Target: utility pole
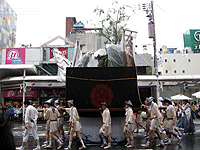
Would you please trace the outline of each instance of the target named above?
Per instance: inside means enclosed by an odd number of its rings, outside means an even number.
[[[155,25],[154,10],[153,2],[154,4],[153,0],[151,0],[152,15],[153,27],[154,36],[153,39],[154,55],[154,63],[155,75],[157,78],[158,80],[158,72],[157,57],[157,53],[156,44],[156,40]],[[157,102],[158,104],[158,100],[160,96],[159,89],[159,82],[157,79],[156,90]]]
[[[151,3],[146,3],[142,4],[142,8],[145,12],[146,11],[147,16],[145,16],[149,18],[148,28],[149,30],[149,38],[152,38],[153,40],[154,56],[154,63],[155,75],[157,78],[158,80],[158,72],[157,57],[156,42],[155,24],[154,11],[154,4],[153,0],[151,0]],[[156,86],[156,96],[158,102],[159,95],[160,97],[159,88],[159,82],[157,79]],[[141,6],[140,4],[139,7]]]

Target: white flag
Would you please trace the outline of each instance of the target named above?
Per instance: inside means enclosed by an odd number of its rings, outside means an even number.
[[[20,85],[20,92],[21,94],[22,86],[22,85]]]
[[[74,52],[73,63],[73,67],[76,67],[77,66],[77,62],[82,58],[82,52],[80,48],[80,44],[79,41],[76,41]]]

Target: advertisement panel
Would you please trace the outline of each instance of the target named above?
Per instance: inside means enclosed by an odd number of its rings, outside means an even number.
[[[25,64],[25,48],[7,48],[6,51],[6,64]]]
[[[6,98],[22,98],[23,97],[23,93],[21,90],[21,92],[18,90],[3,90],[3,97]],[[38,93],[38,91],[36,90],[30,90],[32,91],[28,91],[25,93],[25,97],[28,98],[37,97]]]
[[[68,47],[61,47],[57,49],[62,52],[63,56],[66,56],[64,57],[68,59]],[[52,47],[50,50],[50,59],[54,57],[52,51]]]
[[[200,50],[200,29],[196,30],[190,30],[191,45],[192,50]]]

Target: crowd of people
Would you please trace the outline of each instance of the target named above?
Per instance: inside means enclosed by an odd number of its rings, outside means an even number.
[[[196,102],[189,103],[188,100],[184,100],[179,103],[172,102],[170,98],[159,98],[159,102],[157,105],[155,98],[149,96],[141,106],[142,109],[134,113],[132,108],[133,104],[130,100],[124,102],[125,116],[125,122],[124,127],[123,134],[127,142],[124,147],[130,148],[134,148],[134,132],[138,132],[139,127],[141,127],[145,130],[146,134],[147,142],[140,145],[145,148],[149,148],[152,138],[159,137],[160,143],[155,146],[162,147],[173,144],[171,143],[175,136],[178,140],[177,144],[181,144],[182,140],[182,135],[187,134],[194,133],[195,131],[193,120],[194,119],[199,117],[199,108]],[[71,147],[73,138],[73,134],[76,133],[76,135],[79,139],[82,145],[79,149],[86,149],[86,145],[81,137],[79,132],[82,128],[82,127],[79,121],[79,115],[73,100],[67,100],[68,108],[64,108],[61,104],[59,99],[55,101],[52,99],[48,99],[50,100],[45,101],[44,106],[40,105],[34,105],[31,100],[27,100],[24,102],[25,110],[25,131],[23,137],[22,146],[16,149],[20,150],[24,150],[30,134],[32,134],[35,140],[36,140],[37,146],[34,150],[41,150],[39,138],[37,132],[37,121],[39,117],[46,119],[46,140],[42,146],[46,149],[52,149],[52,141],[55,140],[58,144],[57,149],[61,149],[64,144],[64,131],[63,127],[64,121],[64,112],[67,112],[69,115],[69,124],[70,128],[69,135],[69,141],[68,145],[64,150],[71,150]],[[102,126],[100,127],[99,134],[103,142],[101,146],[104,149],[111,149],[111,120],[110,111],[108,105],[105,100],[101,105],[100,111],[102,116]],[[22,116],[22,108],[17,105],[14,107],[11,105],[6,106],[0,105],[0,111],[2,116],[0,116],[0,123],[4,115],[11,121],[19,121]],[[145,126],[142,123],[142,118],[141,111],[145,111],[147,115],[147,120]],[[163,131],[165,131],[166,136],[163,140],[162,137]],[[184,129],[183,133],[180,132],[180,128]]]

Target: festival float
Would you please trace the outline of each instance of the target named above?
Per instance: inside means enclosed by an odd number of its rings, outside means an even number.
[[[124,102],[130,99],[133,105],[133,110],[137,110],[140,109],[141,103],[138,86],[137,79],[136,64],[135,66],[134,55],[135,41],[137,32],[128,30],[123,30],[122,38],[122,42],[118,45],[109,45],[106,49],[102,49],[98,50],[94,53],[88,52],[81,57],[81,54],[79,42],[76,41],[75,48],[74,60],[71,65],[67,59],[59,55],[59,51],[55,49],[53,50],[54,58],[57,63],[59,69],[58,72],[59,80],[63,82],[64,80],[66,83],[66,100],[73,99],[75,107],[77,108],[80,116],[80,121],[83,128],[80,132],[85,143],[97,144],[102,142],[99,136],[99,130],[102,124],[102,120],[100,112],[101,103],[105,101],[109,104],[108,108],[110,109],[112,121],[111,125],[112,131],[111,135],[112,139],[112,142],[117,143],[124,141],[124,137],[123,132],[125,116]]]

